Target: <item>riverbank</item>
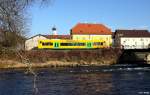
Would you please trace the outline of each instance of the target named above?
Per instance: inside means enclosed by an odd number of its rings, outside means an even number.
[[[98,66],[111,65],[116,63],[118,56],[119,55],[121,51],[117,49],[100,49],[96,50],[46,50],[28,51],[12,52],[11,50],[11,55],[9,52],[5,52],[5,54],[1,54],[0,63],[0,68],[26,68],[30,65],[29,64],[33,67],[31,68],[36,68],[53,67],[63,67],[68,66],[72,67],[77,66]]]

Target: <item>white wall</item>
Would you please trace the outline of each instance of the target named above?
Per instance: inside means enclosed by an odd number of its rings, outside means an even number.
[[[121,39],[121,45],[123,45],[125,49],[141,49],[148,48],[148,46],[150,43],[150,38],[146,37],[145,38],[143,37],[139,38],[141,37],[130,37],[132,38],[128,37],[121,37],[120,41]]]
[[[32,37],[29,39],[25,41],[25,50],[30,50],[38,46],[38,40],[43,39],[48,39],[45,37],[40,35],[36,35],[38,36]]]

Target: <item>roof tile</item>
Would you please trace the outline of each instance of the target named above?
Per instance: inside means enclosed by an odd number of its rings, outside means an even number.
[[[90,34],[103,35],[111,35],[112,34],[111,30],[102,24],[97,24],[83,23],[78,23],[76,26],[71,29],[72,34]]]
[[[150,32],[147,31],[149,30],[116,30],[115,35],[117,34],[121,34],[121,37],[150,37]]]
[[[49,39],[71,39],[71,36],[69,35],[41,35]]]

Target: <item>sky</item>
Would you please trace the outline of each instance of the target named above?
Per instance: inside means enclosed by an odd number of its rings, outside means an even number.
[[[114,32],[117,29],[146,29],[150,30],[150,0],[52,0],[51,4],[47,5],[46,7],[42,7],[42,8],[36,5],[36,4],[32,6],[30,11],[29,12],[31,20],[30,23],[30,31],[28,35],[29,37],[33,36],[37,34],[43,34],[48,35],[52,34],[51,28],[54,26],[57,28],[57,34],[63,35],[64,34],[70,34],[70,29],[76,25],[78,23],[98,23],[106,25],[109,28]]]

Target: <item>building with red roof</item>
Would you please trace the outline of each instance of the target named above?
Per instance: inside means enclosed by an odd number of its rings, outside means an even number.
[[[120,30],[116,30],[113,39],[114,37],[114,43],[116,44],[113,44],[117,47],[120,47],[126,49],[145,49],[150,48],[150,32],[147,30],[122,30],[118,29]]]
[[[83,23],[79,23],[71,29],[71,34],[75,35],[76,34],[82,35],[84,34],[87,35],[85,34],[90,35],[111,35],[112,34],[111,30],[102,24],[97,24]]]
[[[107,46],[109,47],[112,43],[112,34],[111,29],[110,29],[102,24],[98,24],[86,23],[78,23],[78,24],[74,26],[71,30],[72,39],[75,40],[101,40],[105,41]]]

